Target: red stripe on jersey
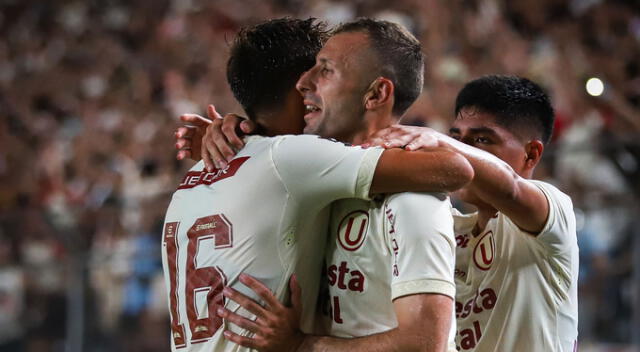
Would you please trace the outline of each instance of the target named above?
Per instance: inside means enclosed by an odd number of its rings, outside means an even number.
[[[183,189],[187,189],[195,187],[199,185],[210,185],[214,183],[233,176],[238,170],[250,157],[241,157],[232,160],[224,169],[215,169],[211,172],[207,172],[206,170],[198,171],[190,171],[185,176],[178,187],[178,190]]]

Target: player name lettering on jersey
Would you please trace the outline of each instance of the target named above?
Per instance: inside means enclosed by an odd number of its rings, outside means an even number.
[[[393,251],[394,258],[393,261],[392,274],[395,278],[399,276],[398,260],[399,251],[399,247],[396,239],[395,222],[395,217],[394,212],[391,208],[387,207],[385,211],[385,215],[387,219],[389,226],[388,233],[391,240],[391,247]]]
[[[211,172],[207,172],[206,170],[200,171],[191,171],[187,173],[181,182],[178,187],[179,190],[192,188],[201,185],[209,185],[227,178],[234,176],[239,169],[250,157],[241,157],[234,159],[224,168],[215,170]]]

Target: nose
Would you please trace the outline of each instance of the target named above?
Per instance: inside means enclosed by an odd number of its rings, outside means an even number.
[[[312,70],[314,69],[310,69],[302,74],[296,84],[296,88],[300,93],[304,95],[307,92],[313,89],[313,83],[311,78],[312,76]]]

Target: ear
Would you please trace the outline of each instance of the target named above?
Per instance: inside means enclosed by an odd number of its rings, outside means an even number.
[[[544,144],[538,139],[534,139],[527,143],[525,147],[526,156],[525,165],[526,169],[531,169],[535,168],[541,159],[544,148]]]
[[[382,77],[378,77],[371,83],[365,94],[363,98],[363,103],[366,110],[373,110],[385,105],[389,103],[392,107],[394,103],[394,85],[392,81],[386,78]]]

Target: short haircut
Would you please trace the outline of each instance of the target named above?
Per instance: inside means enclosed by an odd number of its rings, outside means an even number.
[[[420,42],[404,28],[398,24],[386,21],[367,18],[362,18],[343,24],[334,30],[333,35],[348,32],[363,32],[368,36],[381,64],[380,75],[391,80],[395,85],[393,115],[402,116],[421,94],[424,81],[424,57]]]
[[[240,30],[232,44],[230,57],[227,66],[227,80],[235,97],[245,110],[250,118],[254,118],[257,111],[263,111],[277,107],[282,106],[289,91],[293,89],[301,74],[310,69],[314,65],[316,56],[329,36],[324,23],[311,18],[306,20],[287,18],[281,18],[267,21],[254,26],[246,27]]]
[[[540,139],[544,144],[548,143],[553,132],[554,112],[549,96],[539,85],[525,78],[515,76],[493,75],[487,75],[467,83],[459,93],[456,99],[455,110],[456,118],[462,109],[475,108],[482,112],[494,115],[498,124],[510,130],[527,133],[534,132],[536,138]]]

